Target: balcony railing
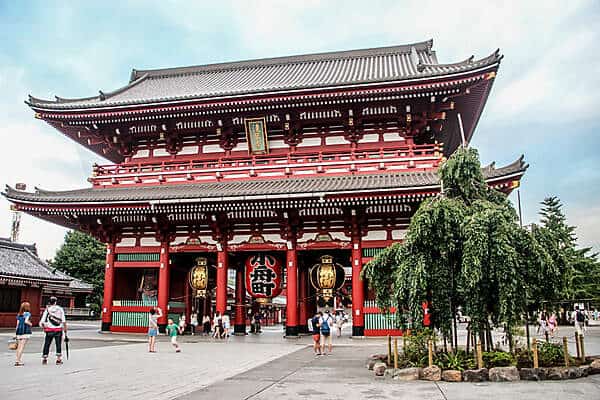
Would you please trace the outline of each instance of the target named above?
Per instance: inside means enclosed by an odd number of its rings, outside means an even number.
[[[357,172],[375,169],[431,168],[437,166],[442,157],[442,147],[438,144],[426,144],[424,145],[406,145],[387,148],[383,147],[377,150],[362,150],[343,152],[326,150],[313,153],[278,155],[233,156],[220,158],[215,160],[169,160],[94,166],[93,175],[89,180],[96,185],[106,185],[126,183],[133,184],[151,180],[161,183],[172,180],[217,180],[235,178],[268,176],[287,175],[319,173],[325,173],[345,167],[351,172]]]

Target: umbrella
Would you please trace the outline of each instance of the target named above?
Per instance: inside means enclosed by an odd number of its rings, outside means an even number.
[[[69,359],[69,338],[65,335],[64,341],[65,345],[67,360]]]

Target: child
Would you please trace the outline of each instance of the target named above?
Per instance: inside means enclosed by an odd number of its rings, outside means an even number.
[[[158,320],[162,315],[162,310],[158,307],[154,308],[154,307],[149,310],[149,327],[148,331],[149,343],[149,352],[155,353],[155,347],[156,337],[158,333]]]
[[[170,336],[172,345],[174,346],[177,353],[181,352],[181,350],[177,342],[178,329],[179,329],[178,325],[174,323],[173,319],[169,318],[168,320],[168,324],[166,328],[167,332]]]
[[[32,326],[30,308],[30,302],[22,302],[19,312],[17,316],[16,335],[18,346],[16,352],[16,357],[15,366],[23,366],[22,357],[24,350],[26,344],[30,338],[32,333],[31,328]]]

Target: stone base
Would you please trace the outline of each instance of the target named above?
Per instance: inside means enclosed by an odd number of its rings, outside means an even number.
[[[352,336],[355,337],[363,337],[364,335],[364,326],[353,326],[352,329]]]
[[[110,332],[111,322],[102,322],[101,325],[101,331],[106,332]]]
[[[424,380],[431,381],[439,381],[442,379],[441,370],[438,366],[434,365],[433,366],[424,368],[422,370],[420,378]]]
[[[298,326],[286,326],[285,335],[286,339],[288,337],[298,337],[299,331]]]
[[[520,381],[520,376],[519,371],[516,367],[512,366],[513,367],[501,367],[491,368],[489,371],[489,380],[493,382],[505,382]]]
[[[441,376],[443,381],[450,382],[461,382],[462,380],[462,372],[458,370],[446,370],[444,371],[443,371]]]
[[[481,382],[488,381],[489,379],[489,374],[488,369],[484,368],[480,368],[482,369],[469,370],[465,370],[463,373],[463,377],[464,381],[471,382]]]
[[[245,335],[247,334],[246,329],[246,325],[244,324],[236,325],[238,324],[234,325],[234,335]]]

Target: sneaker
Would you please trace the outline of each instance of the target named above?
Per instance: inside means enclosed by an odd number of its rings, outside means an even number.
[[[176,349],[176,353],[180,353],[181,351],[181,349]]]
[[[42,365],[47,365],[48,361],[47,363],[47,359],[42,359]]]
[[[63,363],[62,359],[57,359],[56,361],[56,365],[62,365]]]

